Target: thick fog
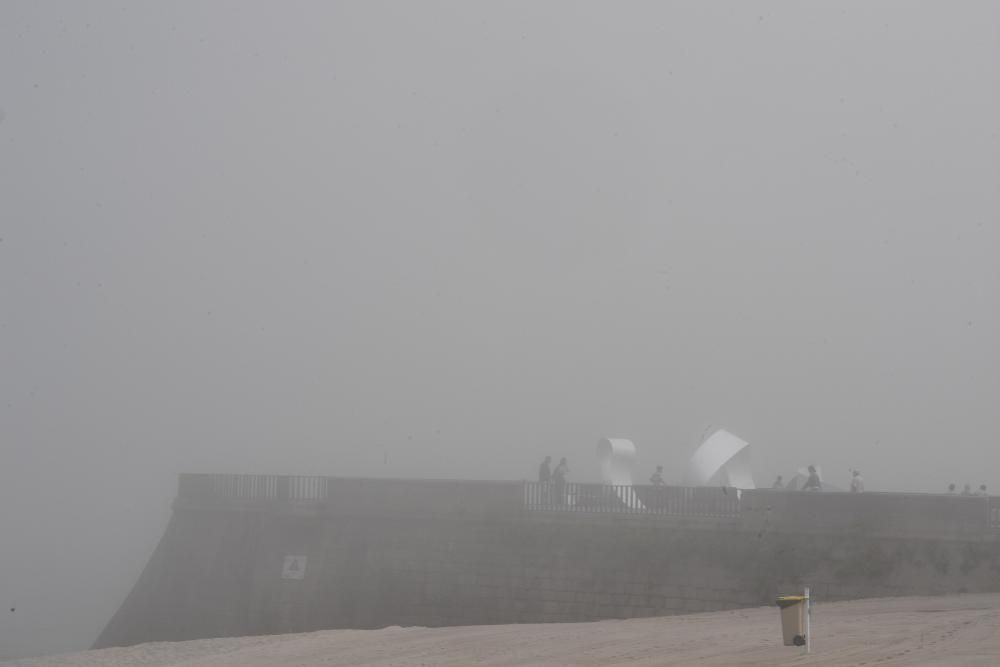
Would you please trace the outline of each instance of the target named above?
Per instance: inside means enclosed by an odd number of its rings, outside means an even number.
[[[668,482],[680,482],[685,462],[708,426],[724,427],[751,442],[758,484],[814,461],[841,485],[858,466],[871,490],[941,491],[949,482],[1000,485],[997,420],[1000,271],[1000,10],[996,3],[342,2],[5,2],[0,16],[0,657],[87,647],[123,599],[166,525],[178,471],[249,472],[394,477],[527,478],[544,455],[568,456],[573,481],[597,480],[595,445],[603,435],[634,439],[644,469],[664,464]]]

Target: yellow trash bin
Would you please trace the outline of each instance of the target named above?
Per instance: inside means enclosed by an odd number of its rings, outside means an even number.
[[[806,642],[806,629],[807,597],[803,595],[778,596],[776,603],[780,610],[784,646],[804,646]]]

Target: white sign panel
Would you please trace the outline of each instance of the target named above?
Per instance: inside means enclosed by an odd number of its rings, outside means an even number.
[[[307,556],[285,556],[281,576],[284,579],[295,579],[300,580],[304,578],[305,571],[307,560]]]

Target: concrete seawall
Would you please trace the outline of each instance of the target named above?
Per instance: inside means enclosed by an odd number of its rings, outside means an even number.
[[[829,494],[745,492],[736,503],[736,490],[707,489],[697,493],[722,494],[717,500],[682,491],[690,501],[674,513],[621,511],[597,504],[595,512],[582,504],[534,510],[523,483],[206,476],[183,476],[172,520],[135,587],[94,646],[99,647],[197,638],[395,625],[448,625],[596,620],[707,611],[769,604],[776,594],[810,584],[818,600],[1000,590],[1000,536],[994,499],[907,494]],[[639,489],[648,507],[656,506],[656,489]],[[582,486],[573,497],[587,496]]]

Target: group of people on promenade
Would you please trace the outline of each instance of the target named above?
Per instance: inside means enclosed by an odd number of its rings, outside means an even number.
[[[957,493],[955,484],[951,483],[948,487],[948,494],[951,495],[974,496],[988,496],[987,487],[985,484],[981,484],[978,489],[974,491],[969,483],[965,484],[963,489],[960,494]]]
[[[542,463],[540,464],[538,472],[538,482],[543,483],[551,483],[558,486],[563,486],[566,482],[566,477],[569,471],[567,460],[565,457],[561,458],[559,463],[554,470],[551,467],[552,456],[546,456]],[[657,465],[656,470],[650,478],[650,484],[657,486],[664,486],[665,482],[663,476],[663,465]]]
[[[566,457],[562,457],[559,463],[553,471],[551,467],[552,456],[546,456],[544,460],[539,466],[538,481],[544,483],[551,482],[557,484],[564,484],[569,471],[568,465]]]
[[[800,490],[805,491],[823,491],[823,484],[815,465],[809,465],[807,469],[808,475]],[[849,490],[853,493],[860,493],[864,492],[864,480],[859,470],[851,469],[852,477]],[[774,490],[785,490],[786,488],[782,475],[778,475],[771,488]]]
[[[555,499],[558,504],[563,504],[565,496],[565,488],[567,476],[569,472],[568,463],[566,457],[562,457],[554,469],[551,468],[552,456],[546,456],[543,462],[539,465],[538,478],[539,483],[548,484],[552,485]]]
[[[950,483],[947,491],[948,495],[977,496],[989,496],[986,484],[981,484],[977,490],[973,490],[969,483],[965,484],[963,489],[959,494],[955,483]],[[807,491],[823,491],[823,485],[815,466],[811,465],[808,468],[808,477],[800,490]],[[851,469],[852,477],[850,488],[851,493],[859,493],[864,491],[864,480],[859,470]],[[786,488],[782,476],[779,475],[771,487],[775,490],[782,490]]]
[[[539,467],[538,476],[539,483],[551,484],[555,492],[554,497],[559,500],[565,497],[565,487],[569,470],[566,457],[562,457],[554,469],[551,467],[552,457],[547,455]],[[809,465],[807,469],[807,476],[800,490],[805,491],[823,491],[823,483],[817,469],[814,465]],[[947,495],[978,496],[988,496],[986,484],[981,484],[977,490],[973,490],[970,484],[966,483],[961,492],[957,491],[956,484],[952,483],[948,486]],[[851,469],[852,476],[850,486],[850,493],[862,493],[865,489],[863,477],[858,469]],[[653,486],[665,486],[662,465],[658,465],[648,481]],[[794,489],[796,487],[787,487],[782,475],[778,475],[771,487],[774,490]]]
[[[562,457],[553,471],[551,467],[552,456],[546,456],[538,469],[538,482],[547,484],[551,483],[555,489],[557,498],[564,498],[564,490],[569,469],[566,457]],[[808,465],[808,476],[801,490],[808,491],[822,491],[822,482],[815,465]],[[859,470],[853,468],[850,490],[855,493],[864,492],[864,481]],[[665,486],[662,465],[658,465],[649,480],[651,485],[659,487]],[[782,490],[786,488],[782,476],[779,475],[772,486],[773,490]],[[969,496],[969,484],[962,493]],[[955,486],[953,483],[949,488],[950,492],[954,493]],[[981,488],[985,496],[985,484]]]

